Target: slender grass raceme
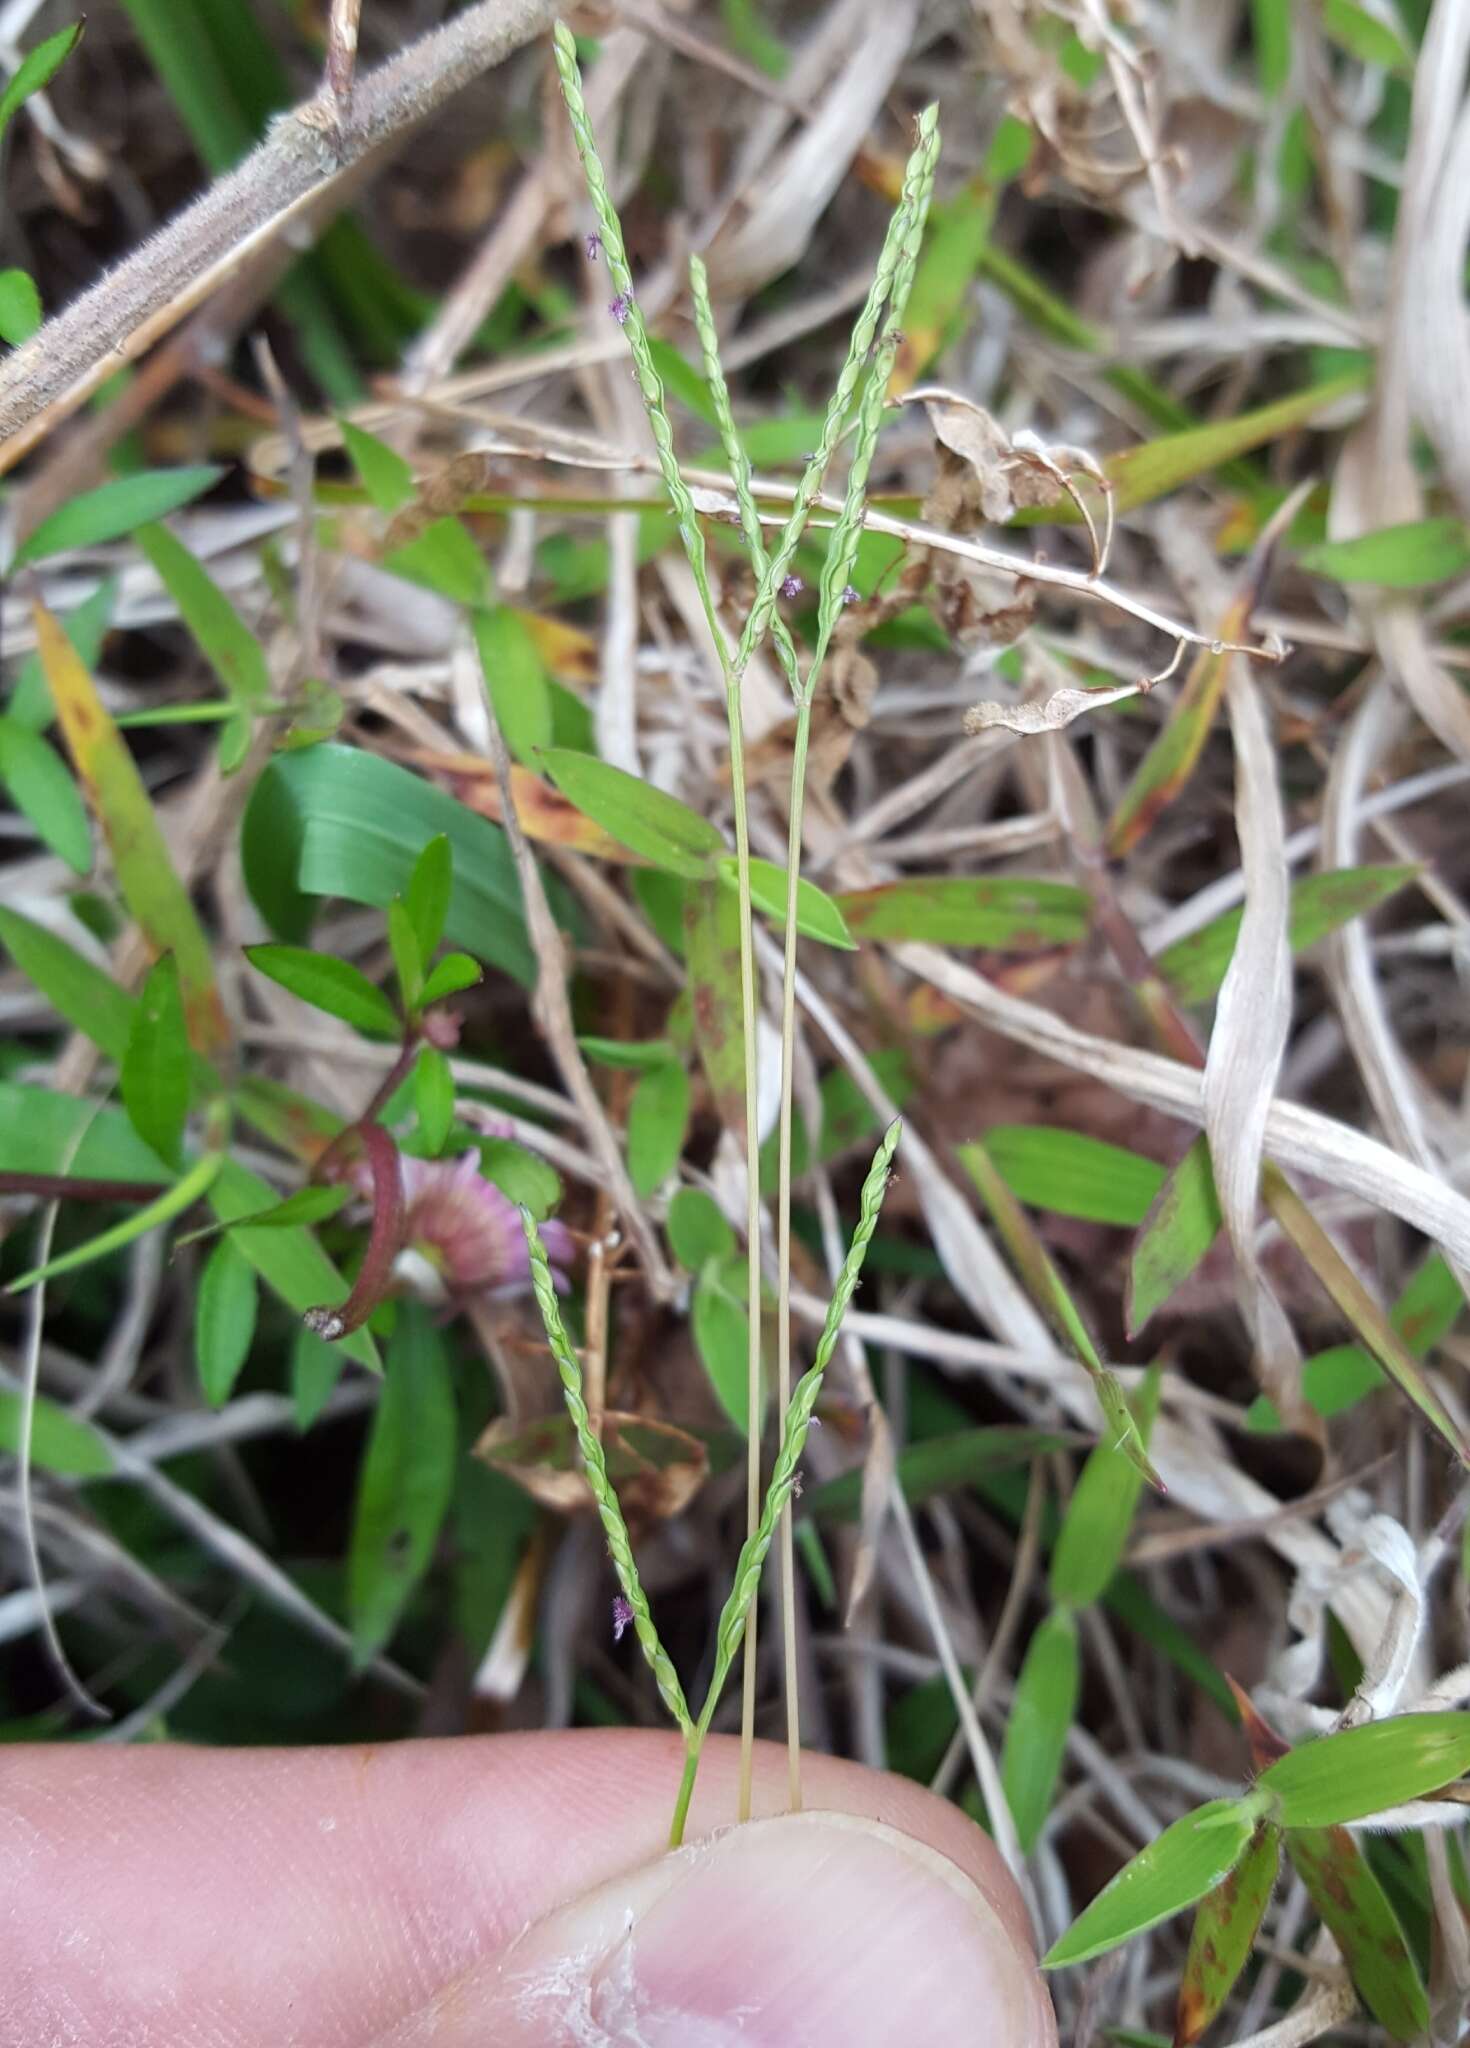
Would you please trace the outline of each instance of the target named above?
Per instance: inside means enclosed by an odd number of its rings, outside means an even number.
[[[773,547],[767,549],[720,361],[707,275],[697,257],[690,266],[693,304],[704,364],[758,587],[732,656],[726,644],[709,579],[705,540],[690,490],[679,470],[665,394],[629,268],[621,228],[587,117],[572,35],[559,23],[554,38],[556,65],[598,228],[588,245],[603,251],[614,296],[608,309],[626,337],[655,443],[657,462],[706,617],[725,683],[737,863],[747,1171],[747,1531],[732,1591],[719,1625],[715,1671],[699,1723],[692,1724],[676,1676],[654,1628],[597,1434],[589,1421],[577,1360],[566,1336],[544,1252],[529,1217],[525,1218],[534,1289],[633,1625],[666,1704],[685,1735],[688,1755],[671,1837],[680,1840],[705,1733],[733,1660],[744,1643],[745,1667],[739,1814],[750,1812],[754,1707],[755,1596],[764,1560],[781,1530],[791,1804],[800,1805],[799,1710],[795,1677],[794,1564],[788,1508],[813,1405],[876,1220],[899,1127],[890,1128],[864,1186],[860,1220],[812,1367],[792,1391],[789,1302],[792,1085],[796,912],[806,760],[816,679],[844,605],[861,530],[865,489],[899,335],[898,323],[916,267],[938,151],[937,117],[932,107],[921,117],[900,198],[811,457]],[[756,995],[741,686],[748,661],[769,630],[798,711],[790,809],[778,1210],[780,1451],[762,1504],[760,1485],[761,1278],[756,1065]],[[817,645],[804,680],[791,632],[776,610],[810,511],[856,403],[853,452],[843,509],[831,531],[820,586]]]
[[[580,1363],[566,1333],[547,1254],[531,1212],[522,1207],[521,1217],[530,1259],[531,1282],[547,1338],[561,1378],[564,1395],[622,1593],[632,1611],[632,1625],[666,1707],[688,1740],[693,1734],[692,1724],[678,1676],[659,1638],[639,1578],[626,1524],[608,1472],[602,1443],[591,1423],[585,1399]]]

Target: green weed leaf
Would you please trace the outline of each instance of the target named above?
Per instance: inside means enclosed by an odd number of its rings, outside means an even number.
[[[1430,2016],[1424,1988],[1397,1915],[1359,1845],[1346,1828],[1288,1830],[1285,1837],[1287,1852],[1323,1923],[1336,1942],[1365,2006],[1395,2040],[1416,2041],[1429,2032]]]
[[[453,855],[448,837],[441,832],[426,842],[413,867],[404,896],[404,901],[423,963],[430,962],[442,938],[449,909],[453,884]]]
[[[715,1201],[701,1189],[681,1188],[670,1201],[666,1222],[666,1230],[671,1248],[680,1264],[692,1272],[699,1272],[709,1260],[729,1259],[736,1250],[735,1234]]]
[[[1076,1706],[1080,1679],[1076,1622],[1071,1612],[1059,1607],[1042,1622],[1031,1639],[1017,1679],[1001,1760],[1002,1781],[1023,1851],[1029,1853],[1040,1834],[1051,1804]]]
[[[455,1402],[445,1341],[428,1310],[412,1302],[402,1304],[386,1359],[384,1384],[361,1467],[347,1566],[347,1601],[356,1664],[362,1668],[391,1636],[414,1589],[428,1567],[453,1491],[457,1443]]]
[[[22,59],[0,95],[0,136],[26,100],[49,83],[79,42],[84,31],[84,21],[78,20],[44,39]]]
[[[1202,1132],[1171,1170],[1143,1224],[1131,1255],[1125,1298],[1128,1335],[1136,1336],[1200,1263],[1221,1229],[1221,1218],[1206,1136]]]
[[[189,1104],[191,1083],[189,1050],[177,968],[171,955],[164,955],[152,967],[142,990],[120,1072],[120,1089],[125,1109],[138,1134],[162,1158],[177,1167]]]
[[[800,933],[834,947],[853,950],[857,947],[838,903],[813,883],[799,877],[797,896],[797,928]],[[752,902],[777,923],[784,926],[787,904],[787,870],[756,856],[749,861]],[[729,889],[738,888],[738,875],[735,855],[724,855],[719,862],[720,878]]]
[[[1090,901],[1084,891],[1068,884],[1018,878],[940,877],[908,879],[838,896],[835,900],[852,935],[858,939],[911,941],[1022,952],[1041,951],[1082,940],[1090,921]]]
[[[636,1192],[645,1199],[653,1194],[676,1168],[683,1146],[690,1110],[690,1083],[683,1065],[670,1059],[642,1074],[634,1089],[628,1112],[627,1155],[629,1175]]]
[[[92,837],[86,809],[71,774],[53,746],[41,734],[14,717],[0,717],[0,778],[18,809],[27,817],[41,842],[80,875],[88,874],[92,864]]]
[[[487,694],[511,756],[528,768],[538,768],[538,755],[553,747],[554,717],[548,677],[529,630],[518,612],[500,605],[474,614],[473,627]]]
[[[691,1311],[691,1329],[699,1356],[716,1397],[742,1439],[748,1434],[748,1384],[749,1323],[745,1302],[745,1265],[743,1255],[707,1260],[695,1289]]]
[[[1134,1858],[1083,1911],[1042,1960],[1042,1969],[1066,1967],[1089,1961],[1194,1904],[1224,1881],[1250,1845],[1258,1816],[1247,1801],[1218,1799],[1180,1817]]]
[[[11,267],[0,271],[0,339],[12,346],[17,346],[29,340],[39,330],[43,320],[43,309],[39,293],[31,275],[22,268]]]
[[[345,418],[338,418],[345,449],[373,503],[380,511],[391,514],[411,503],[416,495],[415,478],[410,464],[386,442]]]
[[[633,852],[662,869],[698,881],[714,874],[716,858],[726,850],[719,829],[693,810],[644,781],[590,755],[569,749],[551,748],[542,753],[539,763],[570,803]]]
[[[91,1425],[42,1396],[36,1396],[31,1421],[31,1461],[36,1468],[76,1479],[104,1478],[113,1472],[116,1464],[106,1442]],[[0,1387],[0,1449],[14,1457],[20,1453],[23,1403],[19,1391]]]
[[[266,943],[245,948],[247,959],[262,973],[300,999],[343,1020],[367,1035],[394,1038],[400,1034],[400,1021],[388,997],[350,963],[305,948]]]
[[[1368,1818],[1443,1788],[1470,1769],[1470,1713],[1419,1713],[1401,1715],[1334,1733],[1301,1744],[1258,1776],[1257,1787],[1272,1796],[1275,1817],[1287,1828],[1322,1828]]]
[[[1037,1125],[991,1126],[983,1141],[992,1163],[1014,1195],[1029,1206],[1098,1223],[1124,1226],[1141,1224],[1164,1183],[1167,1171],[1154,1161],[1126,1149],[1065,1128]]]
[[[454,1103],[454,1083],[448,1060],[443,1052],[431,1046],[420,1048],[414,1071],[414,1103],[420,1132],[431,1156],[436,1156],[442,1151],[453,1121]]]
[[[113,541],[180,508],[210,489],[224,473],[219,467],[205,465],[157,471],[142,471],[107,482],[75,497],[39,523],[14,554],[12,570],[58,553]]]
[[[1049,1584],[1053,1601],[1081,1608],[1099,1598],[1122,1563],[1144,1476],[1136,1461],[1121,1456],[1109,1443],[1101,1443],[1089,1454],[1069,1501],[1051,1563]],[[1141,1444],[1147,1450],[1159,1404],[1162,1375],[1157,1367],[1151,1369],[1131,1406]]]
[[[420,997],[421,1008],[425,1009],[471,987],[478,985],[483,979],[483,972],[478,963],[463,953],[449,953],[437,962],[426,978]]]
[[[207,1404],[217,1409],[228,1399],[251,1348],[258,1304],[258,1281],[256,1271],[230,1234],[226,1234],[211,1251],[201,1272],[196,1300],[195,1351],[201,1389]]]

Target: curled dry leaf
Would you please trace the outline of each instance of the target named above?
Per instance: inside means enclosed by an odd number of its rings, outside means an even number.
[[[609,1472],[629,1522],[671,1519],[688,1505],[708,1477],[708,1455],[703,1442],[678,1426],[624,1411],[606,1411],[602,1419],[602,1436]],[[516,1482],[541,1505],[561,1514],[592,1512],[595,1507],[569,1416],[563,1412],[528,1421],[502,1417],[493,1422],[476,1442],[475,1455]]]
[[[1136,683],[1100,689],[1063,688],[1042,701],[1026,701],[1008,705],[995,701],[981,701],[965,712],[963,722],[964,732],[971,734],[998,727],[1023,735],[1035,735],[1063,728],[1088,711],[1103,708],[1138,694],[1142,686]]]
[[[925,514],[930,523],[953,525],[958,532],[971,529],[958,523],[959,514],[991,523],[1006,523],[1018,509],[1054,507],[1063,497],[1072,499],[1091,537],[1096,572],[1105,567],[1111,536],[1111,485],[1099,462],[1087,451],[1069,444],[1048,444],[1028,428],[1009,436],[987,410],[957,392],[935,385],[910,391],[907,398],[923,404],[941,452],[940,474]],[[1076,481],[1078,473],[1087,477],[1102,496],[1107,513],[1106,532],[1100,541],[1091,508]]]

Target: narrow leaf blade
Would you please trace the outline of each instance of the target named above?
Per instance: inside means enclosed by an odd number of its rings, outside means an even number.
[[[1086,1962],[1194,1904],[1226,1879],[1252,1840],[1256,1820],[1245,1802],[1220,1798],[1179,1818],[1133,1859],[1083,1911],[1042,1960],[1042,1969],[1054,1969]]]

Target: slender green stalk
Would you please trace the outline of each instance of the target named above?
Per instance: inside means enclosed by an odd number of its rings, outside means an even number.
[[[747,1535],[756,1527],[760,1492],[761,1268],[756,993],[748,818],[740,686],[745,663],[731,663],[710,585],[704,538],[689,489],[679,470],[663,388],[634,291],[618,216],[610,196],[583,99],[574,39],[563,23],[554,30],[555,62],[616,297],[611,311],[624,327],[653,435],[660,470],[724,677],[736,852],[744,1080],[744,1113],[747,1180]],[[747,1736],[743,1749],[739,1802],[739,1818],[749,1817],[753,1736]],[[753,1726],[755,1661],[753,1630],[746,1675],[747,1724]]]
[[[585,1399],[580,1364],[565,1330],[545,1249],[529,1209],[519,1211],[529,1253],[531,1281],[546,1334],[562,1383],[565,1403],[573,1423],[588,1480],[603,1525],[617,1578],[633,1615],[634,1630],[666,1707],[688,1740],[692,1733],[691,1720],[679,1679],[657,1633],[637,1569],[626,1524],[609,1475],[601,1439],[592,1426]]]
[[[831,532],[821,578],[817,643],[805,683],[796,687],[796,718],[788,809],[787,892],[783,958],[781,1027],[782,1049],[778,1147],[777,1282],[778,1394],[783,1414],[791,1397],[791,1204],[797,901],[802,856],[805,779],[816,681],[843,605],[862,530],[865,493],[900,334],[899,325],[917,266],[939,147],[937,110],[931,106],[922,116],[888,241],[897,251],[882,334],[860,406],[843,511]],[[802,1806],[798,1680],[796,1674],[794,1533],[789,1508],[780,1521],[780,1572],[784,1617],[789,1799],[794,1811]]]

